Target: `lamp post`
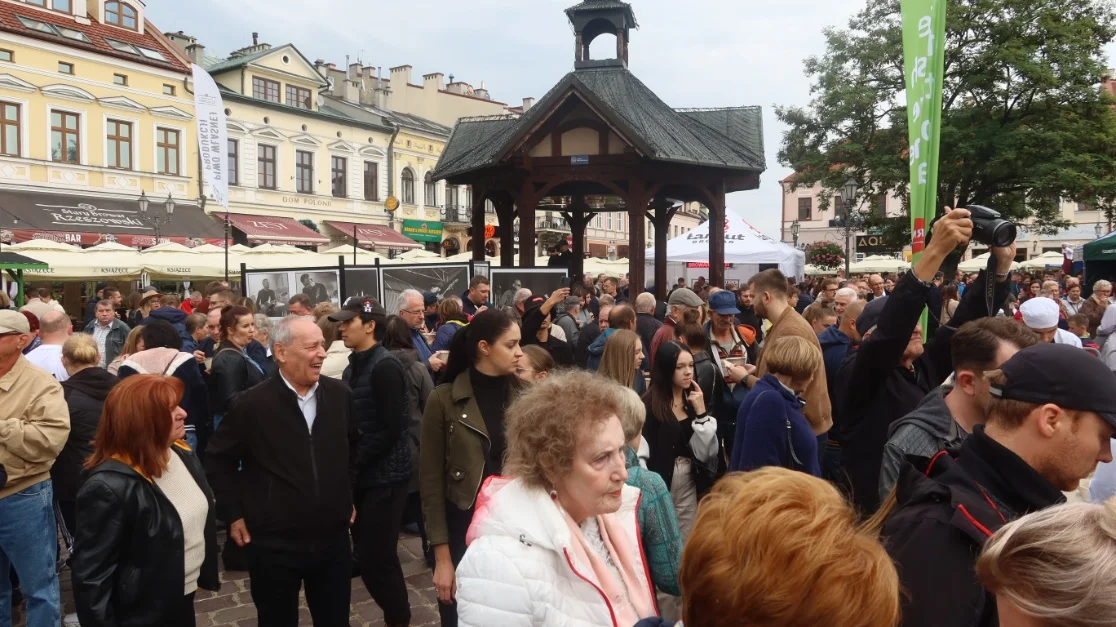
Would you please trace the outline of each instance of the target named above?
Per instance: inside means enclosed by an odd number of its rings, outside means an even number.
[[[1102,225],[1098,222],[1094,227],[1095,237],[1098,239],[1104,234]]]
[[[793,242],[793,247],[797,248],[800,229],[800,224],[798,220],[794,220],[791,224],[790,228],[792,236]]]
[[[849,177],[843,187],[843,212],[840,218],[839,223],[845,235],[845,279],[847,280],[850,275],[850,262],[851,236],[852,232],[859,229],[860,223],[860,218],[852,216],[852,211],[855,203],[855,199],[858,189],[857,181],[853,178]]]
[[[175,202],[169,193],[164,203],[165,207],[165,216],[158,216],[148,213],[149,206],[150,202],[143,191],[141,195],[138,201],[140,212],[140,219],[145,222],[153,226],[155,233],[155,245],[159,243],[161,227],[166,224],[172,222],[173,213],[175,206]]]

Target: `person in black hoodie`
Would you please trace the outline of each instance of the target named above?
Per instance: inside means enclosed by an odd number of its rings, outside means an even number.
[[[339,322],[342,342],[353,351],[342,379],[352,390],[353,409],[360,435],[354,462],[356,481],[354,487],[357,507],[356,552],[363,581],[371,596],[383,610],[385,625],[392,627],[409,625],[411,614],[405,581],[397,552],[397,544],[412,471],[410,424],[410,394],[403,365],[382,343],[387,327],[386,311],[375,301],[367,297],[350,299],[341,310],[329,316],[330,321]]]
[[[322,332],[312,319],[289,317],[277,322],[272,338],[274,354],[279,367],[277,374],[236,396],[207,447],[206,466],[218,501],[228,510],[231,540],[247,550],[251,594],[261,625],[289,626],[298,623],[299,588],[304,586],[310,613],[315,625],[347,625],[350,609],[352,567],[348,528],[356,518],[350,481],[351,464],[358,436],[350,390],[344,383],[319,375],[326,354]]]
[[[180,302],[177,296],[172,294],[164,294],[159,297],[159,305],[157,309],[153,308],[148,315],[139,324],[143,326],[155,320],[163,320],[171,324],[179,334],[184,344],[193,340],[185,325],[187,313],[179,308]]]
[[[889,425],[914,409],[926,394],[943,382],[952,370],[948,343],[956,326],[942,326],[930,342],[924,345],[919,320],[925,305],[930,282],[947,255],[960,245],[966,245],[973,232],[968,210],[956,209],[935,222],[932,239],[912,269],[899,282],[894,292],[885,298],[877,298],[867,305],[857,320],[857,329],[865,339],[838,373],[839,406],[835,423],[841,424],[842,465],[850,478],[853,500],[863,514],[869,515],[879,507],[879,474]],[[959,326],[970,320],[988,316],[984,286],[989,277],[982,277],[957,309],[951,324]],[[1007,295],[1007,278],[1015,247],[992,248],[998,262],[998,274],[994,278],[993,312]]]
[[[574,366],[575,358],[573,347],[566,342],[557,339],[550,334],[551,316],[553,309],[569,295],[569,288],[560,288],[552,293],[549,299],[545,299],[541,296],[533,296],[525,301],[522,328],[522,345],[538,345],[547,350],[559,366]]]
[[[1112,462],[1110,439],[1116,430],[1116,377],[1103,363],[1077,348],[1065,345],[1037,344],[1018,352],[998,370],[987,374],[993,399],[987,423],[977,427],[958,449],[942,451],[930,459],[909,457],[894,491],[872,522],[881,523],[887,549],[897,564],[904,590],[902,611],[905,627],[949,625],[959,627],[995,627],[998,623],[995,599],[978,583],[974,568],[981,547],[1000,527],[1027,514],[1064,502],[1063,492],[1071,492],[1101,462]]]
[[[63,522],[62,534],[72,554],[72,535],[76,528],[75,510],[77,494],[81,481],[80,477],[85,461],[93,452],[93,443],[102,413],[104,401],[119,379],[100,366],[97,342],[90,335],[78,334],[70,337],[62,347],[62,364],[70,376],[62,385],[70,416],[70,431],[67,441],[50,470],[56,499]]]

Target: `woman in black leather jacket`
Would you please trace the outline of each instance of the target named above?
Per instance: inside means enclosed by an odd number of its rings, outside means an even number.
[[[215,432],[233,397],[237,394],[263,381],[267,377],[260,366],[247,355],[246,349],[256,335],[255,317],[248,308],[240,306],[228,306],[222,309],[220,321],[220,342],[214,356],[209,377],[211,406],[214,414],[213,431]]]
[[[83,627],[131,626],[194,627],[193,599],[197,589],[218,590],[220,586],[216,558],[216,535],[213,496],[197,458],[181,439],[185,433],[185,411],[179,406],[185,386],[176,378],[153,374],[132,376],[118,384],[108,396],[85,481],[77,495],[78,524],[71,567],[78,617]]]

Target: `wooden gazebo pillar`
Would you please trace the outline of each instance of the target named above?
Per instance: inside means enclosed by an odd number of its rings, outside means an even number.
[[[514,267],[514,222],[516,216],[513,203],[508,198],[492,198],[498,221],[497,233],[501,240],[500,253],[500,267],[507,268]],[[524,243],[521,236],[520,248],[523,249]]]
[[[535,257],[534,243],[535,233],[535,212],[539,200],[529,177],[523,181],[517,201],[517,212],[519,220],[520,236],[521,242],[531,242],[529,246],[520,245],[520,267],[525,268],[534,267]]]
[[[572,244],[571,248],[573,260],[569,269],[571,278],[578,282],[582,280],[584,272],[585,230],[588,224],[597,214],[588,212],[589,207],[582,196],[575,196],[568,211],[560,213],[570,226],[571,230]]]
[[[472,232],[472,257],[473,261],[484,261],[486,241],[485,234],[485,195],[481,188],[474,186],[472,200],[472,214],[471,218]]]
[[[724,181],[718,181],[711,186],[711,200],[709,216],[710,222],[709,252],[710,268],[709,285],[724,288],[725,266],[725,235],[726,197]]]
[[[633,177],[630,181],[626,203],[629,216],[629,259],[630,263],[629,282],[629,299],[633,304],[638,295],[645,290],[646,239],[645,226],[647,212],[648,198],[643,180]],[[657,256],[665,254],[665,249],[656,251]]]
[[[654,238],[655,255],[654,270],[654,283],[656,299],[661,301],[666,299],[668,282],[667,271],[667,246],[669,231],[669,226],[678,209],[666,198],[658,197],[650,205],[650,209],[654,210],[653,214],[649,214],[655,229]]]

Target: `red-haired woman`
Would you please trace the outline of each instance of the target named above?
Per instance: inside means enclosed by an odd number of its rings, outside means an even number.
[[[136,375],[121,381],[107,397],[94,444],[94,453],[85,465],[89,473],[77,496],[77,526],[72,564],[73,590],[82,627],[111,626],[194,627],[193,601],[196,589],[218,590],[220,584],[217,571],[214,500],[200,463],[184,441],[186,412],[179,406],[185,390],[180,380],[159,375]]]

